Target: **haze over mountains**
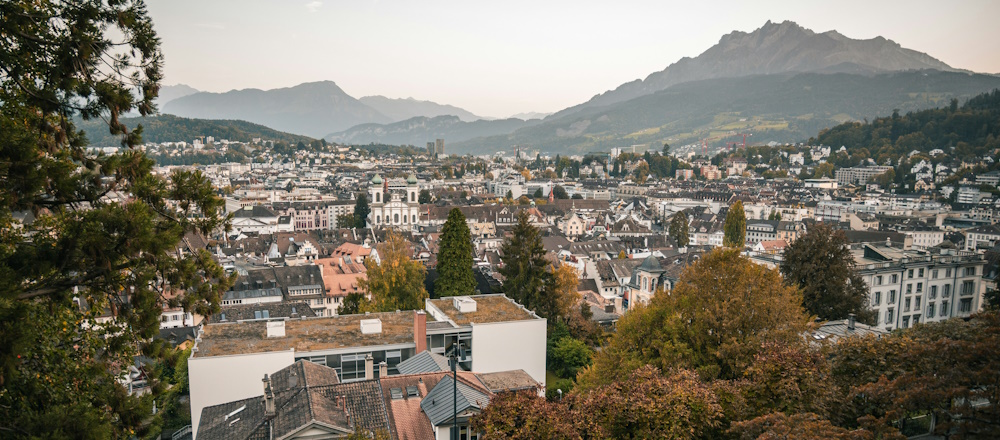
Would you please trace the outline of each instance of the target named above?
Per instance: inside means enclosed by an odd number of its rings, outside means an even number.
[[[953,98],[962,99],[1000,86],[1000,77],[960,71],[924,53],[914,51],[882,37],[865,40],[851,39],[835,31],[816,33],[792,22],[768,23],[753,32],[732,32],[696,58],[682,58],[663,70],[597,95],[588,101],[532,122],[518,119],[486,120],[457,107],[410,99],[393,99],[377,96],[354,99],[330,81],[303,84],[294,87],[265,91],[252,89],[219,93],[196,93],[174,99],[163,106],[162,112],[188,117],[216,119],[242,119],[284,131],[346,143],[422,144],[439,137],[464,152],[488,152],[519,145],[552,152],[605,150],[616,146],[688,142],[738,131],[754,131],[754,142],[804,140],[820,129],[842,122],[884,115],[896,108],[905,112],[939,105]]]

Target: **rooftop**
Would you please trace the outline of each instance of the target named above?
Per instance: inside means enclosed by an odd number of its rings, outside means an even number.
[[[442,312],[457,325],[464,326],[474,323],[481,324],[501,322],[540,319],[537,315],[518,304],[504,295],[476,295],[468,297],[476,302],[476,311],[467,313],[460,312],[455,308],[452,298],[447,298],[428,300],[430,304]]]
[[[265,322],[222,323],[206,325],[194,357],[206,357],[280,351],[293,349],[297,352],[308,352],[344,348],[396,344],[413,343],[414,311],[409,311],[390,313],[376,313],[369,315],[350,315],[290,320],[285,321],[285,336],[268,338]],[[361,334],[360,320],[376,318],[382,320],[382,332],[377,334]]]

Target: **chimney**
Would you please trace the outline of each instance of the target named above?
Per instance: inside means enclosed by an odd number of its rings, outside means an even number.
[[[415,354],[422,352],[427,350],[426,329],[426,312],[419,310],[414,313],[414,332]]]
[[[370,352],[365,359],[365,379],[370,380],[374,378],[373,370],[374,368],[374,360]]]
[[[381,361],[379,365],[379,378],[382,378],[387,376],[387,364],[385,361]]]
[[[847,329],[851,331],[855,331],[855,321],[856,317],[855,314],[851,313],[848,315],[847,324]]]
[[[271,384],[271,378],[266,373],[262,381],[264,386],[265,414],[266,417],[269,418],[274,417],[276,413],[275,406],[274,396]]]
[[[891,237],[887,237],[886,240],[886,246],[889,247],[891,246]]]

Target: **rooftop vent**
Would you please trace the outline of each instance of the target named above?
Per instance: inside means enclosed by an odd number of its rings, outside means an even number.
[[[407,396],[410,397],[418,397],[419,395],[418,388],[415,386],[407,386],[406,388]]]
[[[268,338],[285,337],[285,321],[270,321],[266,323],[266,335]]]
[[[364,319],[360,321],[360,327],[362,334],[380,334],[382,331],[382,324],[381,320],[376,318],[377,319]]]
[[[403,398],[403,393],[401,388],[392,388],[390,389],[391,399],[394,400],[398,400]]]
[[[477,306],[476,301],[468,297],[453,297],[453,306],[461,313],[471,313],[477,311]]]

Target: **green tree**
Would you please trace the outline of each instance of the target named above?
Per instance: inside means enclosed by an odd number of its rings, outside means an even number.
[[[359,280],[359,287],[371,297],[365,311],[382,312],[389,312],[397,310],[419,310],[424,308],[424,301],[429,297],[424,285],[426,270],[422,264],[410,258],[410,244],[404,237],[394,230],[390,229],[384,242],[378,248],[379,260],[377,264],[373,258],[365,259],[366,278]]]
[[[179,256],[176,251],[184,234],[224,231],[228,219],[222,214],[223,202],[201,172],[179,171],[165,177],[152,175],[153,162],[134,146],[141,143],[142,126],[127,127],[120,116],[135,109],[142,115],[152,115],[161,77],[162,53],[144,4],[139,1],[40,2],[17,0],[0,3],[0,227],[0,438],[123,438],[152,435],[161,422],[151,415],[152,399],[161,397],[165,387],[157,371],[149,371],[152,394],[132,397],[116,380],[116,372],[142,354],[161,363],[167,353],[150,339],[157,333],[163,305],[178,306],[205,316],[219,309],[219,297],[233,282],[205,249]],[[94,156],[86,151],[87,140],[73,120],[104,120],[104,129],[122,141],[119,154]],[[37,218],[28,225],[13,220],[16,212],[32,212]],[[112,320],[97,323],[107,311]]]
[[[832,178],[834,175],[835,166],[831,163],[826,163],[820,164],[815,168],[813,178],[817,179],[826,177],[827,178]]]
[[[591,364],[592,350],[583,342],[571,337],[563,337],[554,343],[548,353],[548,369],[560,377],[565,378],[574,378],[578,370]]]
[[[354,212],[354,228],[365,228],[367,225],[367,219],[371,212],[367,196],[364,192],[360,192],[357,196]]]
[[[347,295],[339,307],[337,313],[340,315],[349,315],[362,313],[366,310],[371,309],[370,304],[364,293],[358,292],[352,292]]]
[[[727,247],[743,248],[745,244],[746,230],[746,217],[744,211],[742,202],[738,200],[729,208],[724,225],[724,235],[723,244]]]
[[[553,192],[554,198],[559,199],[569,199],[569,196],[565,188],[560,185],[557,185],[553,188]]]
[[[677,212],[672,216],[668,230],[669,235],[674,239],[678,247],[686,247],[689,243],[689,226],[687,216],[684,212]]]
[[[541,186],[533,193],[533,198],[537,199],[544,198],[544,197]]]
[[[582,194],[576,193],[571,197],[571,199],[578,200],[582,200],[583,198]]]
[[[338,229],[353,228],[355,227],[355,219],[353,215],[348,214],[345,214],[337,216],[336,221],[336,226]]]
[[[435,292],[439,297],[466,295],[474,294],[476,285],[473,273],[472,245],[471,234],[464,215],[459,208],[453,208],[450,212],[442,230],[437,263],[438,278],[435,282]]]
[[[504,277],[503,290],[508,296],[520,304],[545,316],[544,312],[538,308],[544,304],[544,296],[549,286],[551,275],[546,268],[550,265],[544,257],[545,253],[538,228],[531,224],[526,210],[520,210],[517,215],[517,223],[513,228],[511,236],[505,239],[501,247],[501,251],[503,255],[503,265],[499,270],[500,274]]]
[[[432,196],[429,190],[425,189],[421,189],[419,193],[418,199],[418,203],[423,204],[428,204],[432,202]]]
[[[786,283],[801,289],[803,296],[803,305],[807,312],[824,320],[846,319],[851,312],[864,321],[871,321],[868,305],[868,290],[867,285],[855,269],[855,261],[848,246],[848,241],[843,231],[833,229],[827,225],[819,223],[809,229],[807,233],[795,241],[786,249],[780,268]]]
[[[666,371],[675,368],[695,369],[703,378],[740,379],[767,342],[787,344],[800,340],[807,321],[801,306],[801,296],[796,288],[784,285],[777,270],[769,270],[750,261],[735,249],[719,248],[710,252],[684,270],[679,281],[669,294],[655,294],[648,306],[635,305],[618,322],[616,332],[603,349],[595,354],[594,363],[578,375],[578,386],[585,389],[612,382],[622,370],[632,370],[648,364]]]

